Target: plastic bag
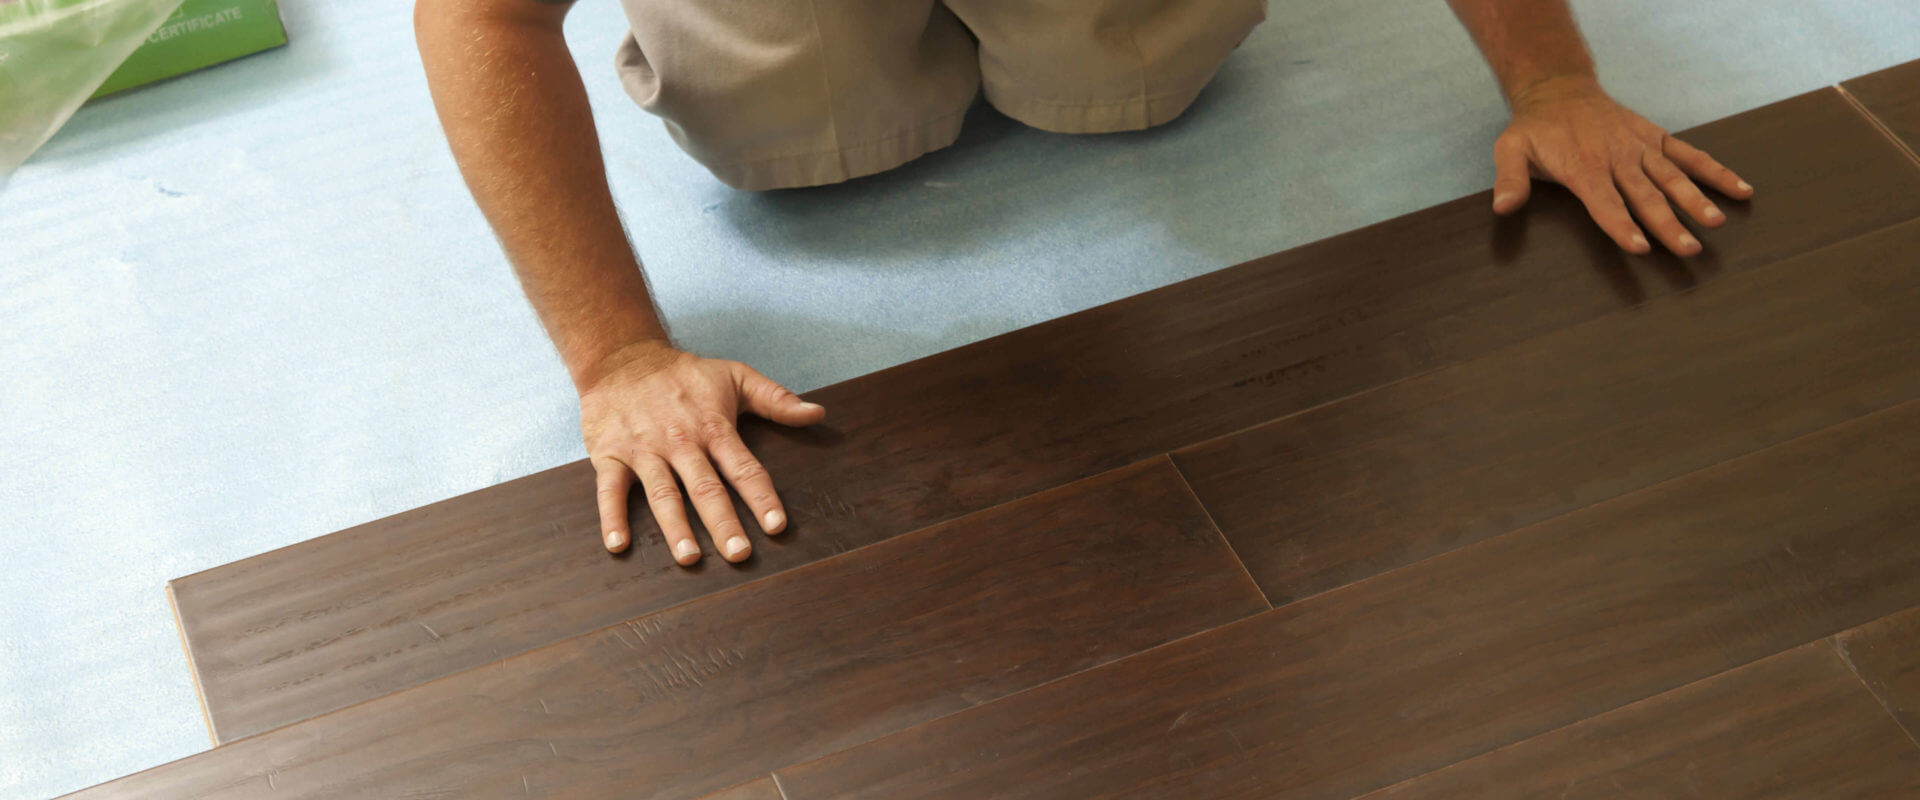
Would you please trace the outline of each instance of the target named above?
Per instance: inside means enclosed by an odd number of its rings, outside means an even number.
[[[9,173],[49,138],[104,81],[181,4],[182,0],[0,0],[0,177]]]

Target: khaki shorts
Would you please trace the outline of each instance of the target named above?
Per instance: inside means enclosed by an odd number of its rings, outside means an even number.
[[[827,184],[883,171],[954,142],[965,114],[980,89],[999,111],[1035,128],[1064,133],[1094,133],[1141,129],[1170,121],[1186,109],[1229,54],[1266,14],[1263,0],[622,0],[632,27],[616,58],[626,90],[643,108],[662,117],[675,142],[731,187],[754,190]]]

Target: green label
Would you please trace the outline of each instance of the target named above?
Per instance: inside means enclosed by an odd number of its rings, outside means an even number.
[[[156,29],[101,86],[92,96],[97,97],[199,69],[284,44],[287,40],[275,0],[184,0],[180,8]]]

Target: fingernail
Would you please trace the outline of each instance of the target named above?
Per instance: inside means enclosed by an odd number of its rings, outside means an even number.
[[[764,521],[765,529],[769,531],[775,530],[781,527],[786,519],[783,513],[778,510],[769,510],[764,516]]]
[[[1737,181],[1737,187],[1744,192],[1750,192],[1754,189],[1749,183],[1743,180]]]
[[[1713,206],[1707,206],[1703,212],[1703,218],[1709,221],[1717,222],[1724,220],[1725,214]]]
[[[683,560],[697,558],[700,552],[698,547],[692,540],[682,540],[675,545],[676,557]]]
[[[1506,205],[1514,196],[1510,193],[1499,193],[1494,196],[1493,201],[1495,207],[1500,207]]]
[[[747,540],[743,537],[736,536],[728,540],[725,546],[725,552],[728,557],[735,557],[747,551],[749,547]]]
[[[1631,237],[1631,243],[1636,250],[1643,250],[1649,248],[1649,243],[1643,235],[1636,233]]]
[[[799,406],[805,410],[815,410],[823,408],[818,404],[810,402],[804,402]]]
[[[1683,234],[1678,240],[1683,249],[1692,249],[1697,248],[1701,245],[1696,238],[1690,235]]]
[[[608,531],[603,534],[603,539],[606,546],[610,549],[617,549],[625,543],[625,537],[620,531]]]

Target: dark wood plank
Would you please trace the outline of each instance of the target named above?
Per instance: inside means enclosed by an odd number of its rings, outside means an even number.
[[[1841,85],[1911,150],[1920,153],[1920,59],[1845,82]]]
[[[1838,635],[1835,644],[1864,682],[1885,705],[1888,711],[1916,741],[1920,743],[1920,608],[1915,608]],[[1916,525],[1915,535],[1920,535],[1920,525]]]
[[[759,540],[749,564],[682,571],[665,558],[649,519],[637,519],[634,556],[611,559],[600,549],[589,468],[579,463],[177,580],[173,586],[216,738],[222,741],[285,724],[1112,468],[1451,363],[1690,285],[1920,215],[1920,172],[1833,90],[1799,97],[1690,132],[1689,137],[1750,176],[1761,192],[1751,206],[1729,205],[1730,225],[1703,235],[1715,255],[1686,268],[1671,259],[1627,260],[1611,247],[1564,193],[1544,186],[1523,218],[1495,223],[1484,194],[814,392],[830,410],[830,430],[793,433],[749,422],[744,433],[773,475],[789,505],[792,530],[774,541]]]
[[[1610,800],[1623,797],[1670,798],[1738,798],[1742,800],[1893,800],[1920,797],[1920,753],[1853,676],[1826,640],[1822,640],[1366,795],[1362,800],[1413,800],[1525,798],[1549,797],[1564,800]]]
[[[271,773],[275,797],[476,796],[520,792],[571,797],[689,798],[768,774],[772,769],[840,749],[1267,609],[1264,601],[1164,456],[786,573],[219,748],[89,791],[84,797],[228,797],[261,795]]]
[[[1916,401],[1101,667],[775,774],[790,800],[971,798],[1292,799],[1344,800],[1632,703],[1920,603],[1920,401]]]
[[[1419,377],[1175,453],[1197,493],[1274,604],[1305,597],[1879,409],[1920,395],[1920,221],[1914,221],[1649,303],[1632,314],[1614,315],[1534,339],[1475,361]]]

